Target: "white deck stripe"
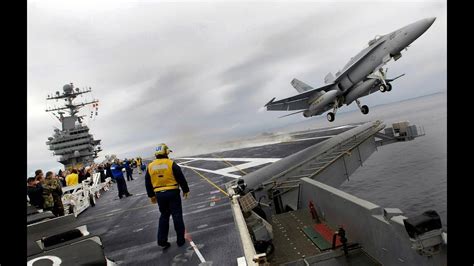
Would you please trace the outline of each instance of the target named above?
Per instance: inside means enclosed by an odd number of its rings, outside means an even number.
[[[201,263],[205,262],[205,259],[204,258],[197,247],[193,241],[190,241],[190,243],[197,255],[201,262]]]
[[[237,258],[237,260],[238,266],[247,266],[247,264],[245,260],[245,257],[241,257]]]
[[[200,168],[194,167],[178,164],[180,167],[193,169],[195,170],[207,172],[212,173],[218,175],[222,175],[234,178],[239,178],[242,176],[238,175],[225,173],[222,173],[217,171],[211,170]]]
[[[267,159],[269,160],[265,160],[253,161],[229,167],[217,170],[215,171],[225,173],[238,171],[257,166],[264,164],[271,163],[272,163],[278,160],[272,159]]]
[[[205,224],[197,226],[197,230],[198,229],[204,228],[208,226],[208,224]]]
[[[229,177],[236,178],[242,177],[239,175],[229,173],[234,172],[245,169],[257,166],[264,164],[272,163],[281,159],[279,158],[194,158],[195,161],[201,160],[206,161],[247,161],[244,163],[234,166],[224,168],[215,170],[211,170],[185,165],[181,163],[178,163],[179,166],[192,169],[211,173]],[[179,158],[182,159],[192,159],[190,158]]]
[[[274,162],[279,160],[282,158],[213,158],[215,157],[209,158],[205,157],[201,158],[195,157],[185,157],[181,158],[175,158],[177,159],[181,159],[192,160],[190,159],[196,160],[215,161],[243,161],[247,162],[262,161]]]
[[[197,159],[192,159],[184,162],[180,162],[180,164],[186,164],[194,161]],[[178,159],[179,159],[179,158],[178,157]]]

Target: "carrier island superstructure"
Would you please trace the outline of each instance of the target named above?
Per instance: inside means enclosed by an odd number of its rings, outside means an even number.
[[[46,143],[53,152],[53,155],[59,156],[58,162],[64,165],[66,169],[68,168],[85,166],[91,164],[101,150],[100,146],[100,140],[95,140],[89,132],[89,127],[82,122],[85,115],[78,115],[80,108],[91,105],[92,109],[90,117],[97,115],[99,101],[95,99],[93,100],[77,103],[72,102],[79,96],[91,92],[91,88],[85,89],[74,88],[74,84],[70,83],[63,86],[63,92],[56,91],[54,95],[48,95],[47,100],[63,101],[65,102],[63,106],[47,108],[45,112],[50,112],[62,123],[62,130],[56,128],[52,137],[49,137]]]

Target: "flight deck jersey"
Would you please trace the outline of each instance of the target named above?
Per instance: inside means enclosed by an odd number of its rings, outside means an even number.
[[[173,165],[173,161],[165,158],[166,159],[157,159],[150,163],[147,169],[149,173],[154,192],[164,191],[165,190],[178,189],[178,184],[174,176],[172,167]]]
[[[67,175],[65,179],[66,181],[66,185],[69,186],[73,186],[78,184],[79,183],[78,180],[79,179],[78,174],[74,173],[70,173],[72,174]]]
[[[123,174],[122,169],[123,167],[116,164],[112,164],[110,168],[111,170],[112,175],[116,178],[123,178]]]

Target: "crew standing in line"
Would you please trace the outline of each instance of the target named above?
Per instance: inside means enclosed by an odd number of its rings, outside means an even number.
[[[183,219],[179,186],[183,191],[183,198],[187,198],[189,194],[189,188],[186,180],[179,166],[167,157],[170,151],[166,144],[161,144],[156,148],[155,155],[156,159],[148,165],[145,176],[145,183],[148,196],[152,203],[158,203],[161,215],[159,221],[159,226],[157,236],[158,245],[165,249],[170,247],[171,244],[168,242],[169,222],[170,215],[172,215],[177,238],[177,245],[181,247],[185,244],[185,227]]]

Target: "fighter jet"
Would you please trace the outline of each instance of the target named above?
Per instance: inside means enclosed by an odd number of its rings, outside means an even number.
[[[275,101],[275,97],[265,105],[267,111],[280,111],[301,110],[284,116],[288,116],[302,112],[304,117],[309,117],[321,114],[331,109],[333,110],[327,113],[327,118],[330,122],[334,121],[337,110],[344,104],[350,105],[354,100],[363,114],[368,114],[369,110],[367,105],[361,105],[359,98],[366,96],[378,90],[382,92],[391,91],[392,87],[391,82],[405,74],[390,79],[385,77],[387,70],[384,71],[382,67],[393,58],[395,61],[401,58],[401,52],[407,49],[409,45],[424,33],[434,22],[436,18],[434,17],[420,20],[385,35],[377,36],[368,42],[368,46],[347,62],[343,69],[337,72],[335,77],[331,73],[327,74],[324,80],[326,85],[316,89],[295,78],[290,83],[300,94],[287,98]]]

